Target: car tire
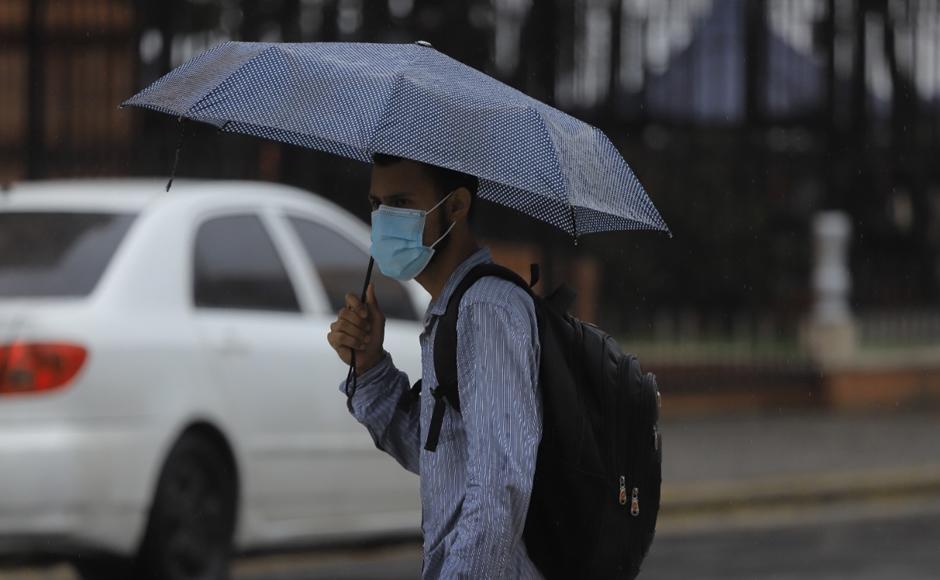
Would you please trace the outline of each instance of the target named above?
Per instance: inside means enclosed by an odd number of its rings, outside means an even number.
[[[159,478],[145,533],[137,559],[137,578],[152,580],[221,580],[227,578],[237,509],[237,486],[235,468],[227,453],[208,437],[195,434],[187,434],[178,440],[169,453]]]
[[[134,577],[134,571],[133,561],[129,558],[124,558],[104,556],[85,558],[76,558],[72,560],[72,564],[79,578],[83,580],[124,580]]]

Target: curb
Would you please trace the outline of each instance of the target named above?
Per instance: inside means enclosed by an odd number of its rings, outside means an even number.
[[[663,484],[660,517],[666,518],[721,514],[748,510],[794,508],[824,504],[877,502],[891,500],[940,497],[940,464],[888,470],[869,470],[850,472],[834,472],[746,481]]]

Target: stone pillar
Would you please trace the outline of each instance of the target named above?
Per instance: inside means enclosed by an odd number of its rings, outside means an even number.
[[[812,358],[824,365],[849,359],[855,354],[857,343],[856,329],[848,301],[851,284],[848,256],[849,241],[852,228],[848,216],[842,211],[825,211],[817,214],[814,220],[815,264],[812,279],[815,301],[811,315],[803,325],[802,342]]]

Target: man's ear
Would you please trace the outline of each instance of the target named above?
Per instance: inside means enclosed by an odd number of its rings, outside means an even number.
[[[470,191],[465,187],[460,187],[455,189],[447,203],[450,211],[451,219],[455,221],[461,220],[466,222],[470,208],[473,201]]]

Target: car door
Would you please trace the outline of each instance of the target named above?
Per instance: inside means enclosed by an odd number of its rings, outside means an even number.
[[[342,481],[334,482],[344,487],[349,509],[360,512],[361,517],[376,524],[386,522],[393,527],[416,514],[418,509],[418,480],[389,457],[376,449],[365,429],[349,415],[336,378],[346,376],[347,369],[324,340],[330,325],[343,305],[346,292],[360,292],[369,256],[362,246],[354,242],[352,236],[312,216],[294,213],[285,215],[284,220],[302,249],[306,262],[306,275],[316,288],[324,307],[312,319],[317,351],[319,376],[324,380],[316,388],[325,395],[316,412],[317,424],[321,425],[324,445],[316,450],[321,462],[328,457],[338,473],[343,472]],[[397,367],[407,373],[412,382],[420,378],[419,312],[412,295],[401,282],[382,276],[375,268],[373,276],[378,301],[387,319],[384,346],[392,355]]]
[[[317,416],[323,403],[317,393],[322,372],[318,358],[311,355],[318,337],[301,311],[301,305],[282,256],[260,214],[243,212],[208,217],[196,229],[193,268],[193,297],[195,322],[219,389],[236,416],[229,418],[238,431],[237,437],[243,456],[243,502],[267,537],[287,538],[335,528],[344,521],[343,486],[337,483],[355,472],[342,468],[335,474],[336,465],[311,462],[316,447],[324,444],[318,436]],[[336,414],[346,411],[337,392]]]

